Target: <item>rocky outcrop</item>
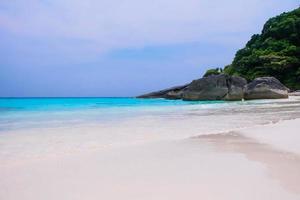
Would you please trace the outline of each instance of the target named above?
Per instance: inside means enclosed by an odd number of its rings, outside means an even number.
[[[236,76],[232,76],[224,74],[220,74],[218,75],[213,75],[195,80],[188,84],[181,86],[174,87],[167,89],[138,96],[138,98],[156,98],[177,99],[181,99],[190,101],[201,100],[240,100],[244,99],[248,100],[255,99],[271,99],[288,98],[288,95],[299,95],[299,92],[287,94],[290,90],[286,87],[275,78],[273,77],[265,77],[257,78],[247,85],[246,79]]]
[[[180,86],[177,86],[170,88],[154,92],[149,93],[142,95],[136,97],[138,98],[158,98],[175,99],[181,99],[182,91],[182,90],[188,86],[188,84]]]
[[[166,93],[164,97],[164,98],[174,100],[183,98],[182,97],[182,89],[178,90],[172,90]]]
[[[244,89],[247,83],[246,79],[245,79],[241,77],[235,76],[231,76],[227,81],[228,88],[228,92],[226,96],[225,95],[224,100],[242,100],[244,97]]]
[[[294,91],[287,94],[290,96],[300,96],[300,90],[296,90],[298,91]]]
[[[288,98],[288,93],[289,89],[283,85],[280,81],[273,77],[259,77],[261,78],[257,78],[250,83],[246,85],[246,86],[244,94],[244,98],[247,100],[256,99],[271,99]]]
[[[182,95],[182,99],[185,100],[220,100],[224,98],[228,92],[228,89],[227,85],[226,80],[227,75],[221,74],[223,75],[213,75],[196,80],[192,81],[184,90]]]
[[[182,100],[191,100],[189,101],[196,100],[239,100],[243,99],[243,91],[244,87],[247,83],[246,80],[240,77],[231,76],[223,74],[218,75],[213,75],[196,80],[192,82],[183,90],[182,95]]]
[[[176,99],[180,99],[192,101],[195,100],[239,100],[243,99],[243,92],[244,86],[248,83],[244,78],[222,74],[219,75],[213,75],[196,80],[195,80],[188,84],[181,86],[174,87],[167,89],[138,96],[138,98],[157,98]]]
[[[224,74],[219,74],[221,75],[213,75],[195,80],[190,83],[184,90],[182,94],[182,99],[185,100],[191,101],[200,100],[220,100],[224,98],[227,94],[229,90],[227,84],[227,80],[229,76]]]

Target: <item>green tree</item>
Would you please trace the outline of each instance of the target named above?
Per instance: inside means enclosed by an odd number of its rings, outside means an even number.
[[[210,69],[206,71],[206,73],[202,76],[204,77],[208,77],[208,76],[221,74],[223,71],[223,69],[221,68],[213,68],[215,69]]]
[[[273,76],[280,80],[284,84],[292,89],[300,89],[300,7],[290,12],[284,13],[268,20],[265,24],[261,33],[261,34],[254,34],[243,49],[238,50],[232,63],[224,68],[224,72],[231,75],[239,75],[244,77],[249,80],[251,80],[257,77],[266,76]]]

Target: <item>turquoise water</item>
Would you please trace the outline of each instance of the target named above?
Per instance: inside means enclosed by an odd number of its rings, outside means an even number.
[[[2,160],[8,159],[19,160],[25,158],[37,157],[41,158],[50,155],[72,154],[78,152],[140,144],[157,141],[179,140],[204,135],[222,133],[243,128],[276,122],[300,117],[300,99],[266,100],[226,102],[220,101],[204,101],[192,102],[176,100],[121,98],[30,98],[6,99],[2,98],[0,102],[0,156]]]
[[[186,108],[187,106],[198,105],[206,106],[211,105],[222,104],[222,101],[206,101],[192,102],[176,100],[154,99],[119,98],[0,98],[0,131],[3,130],[32,127],[55,126],[70,124],[74,124],[89,122],[99,122],[107,120],[119,120],[127,117],[131,117],[141,115],[157,114],[163,111],[170,111],[175,109]]]
[[[205,104],[219,103],[223,101],[200,101],[196,102],[175,100],[155,99],[149,99],[127,98],[0,98],[0,111],[16,111],[20,110],[25,111],[33,111],[42,110],[46,111],[53,110],[59,110],[84,109],[107,108],[137,107],[154,106],[184,105]]]

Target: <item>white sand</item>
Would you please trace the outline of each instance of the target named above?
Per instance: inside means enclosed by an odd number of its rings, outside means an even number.
[[[263,143],[265,143],[273,146],[276,148],[284,150],[282,151],[292,152],[297,154],[300,155],[300,119],[293,119],[295,120],[290,120],[282,121],[273,125],[259,126],[249,129],[241,130],[241,133],[250,137],[254,138]]]
[[[254,200],[292,200],[300,199],[300,164],[299,149],[295,144],[300,142],[300,137],[297,133],[300,120],[293,120],[242,131],[246,136],[235,133],[202,136],[185,140],[153,142],[146,144],[123,146],[113,148],[53,157],[35,158],[28,159],[17,162],[7,162],[0,166],[0,199],[7,200],[50,200],[103,199],[107,200],[116,199],[140,200],[145,199],[163,199],[196,199],[225,200],[245,199]],[[255,139],[248,137],[254,135]]]

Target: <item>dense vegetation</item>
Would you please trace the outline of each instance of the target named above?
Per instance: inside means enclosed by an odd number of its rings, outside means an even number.
[[[280,80],[284,84],[292,89],[300,89],[300,7],[290,12],[284,13],[267,21],[264,26],[261,34],[257,34],[253,35],[244,48],[239,50],[236,54],[232,64],[225,67],[224,72],[231,75],[238,75],[250,80],[251,80],[257,77],[266,76],[273,76]]]
[[[203,76],[203,77],[207,77],[211,75],[217,75],[222,73],[223,71],[223,69],[221,68],[213,68],[215,69],[210,69],[206,71],[206,72]]]

